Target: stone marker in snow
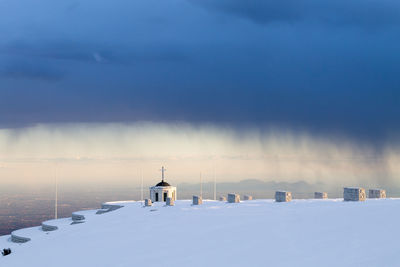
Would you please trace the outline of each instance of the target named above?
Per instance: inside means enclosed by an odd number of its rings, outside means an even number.
[[[346,187],[345,186],[343,195],[344,201],[364,201],[366,197],[365,189],[364,188],[352,187]]]
[[[201,205],[202,203],[202,197],[197,196],[193,196],[193,205]]]
[[[218,198],[220,199],[218,200],[223,201],[227,201],[226,197],[224,196],[222,196]]]
[[[145,199],[145,206],[152,206],[152,202],[151,199]]]
[[[228,202],[231,203],[239,203],[240,201],[240,196],[237,194],[228,194]]]
[[[253,200],[253,197],[249,195],[244,195],[244,200]]]
[[[275,194],[275,201],[278,202],[288,202],[292,200],[292,197],[291,192],[285,191],[276,191]]]
[[[85,216],[81,214],[80,214],[77,212],[73,212],[71,217],[74,222],[80,221],[84,221],[85,220]]]
[[[328,197],[327,193],[325,192],[315,192],[314,194],[314,198],[317,199],[327,199]]]
[[[369,189],[368,196],[370,198],[386,198],[386,191],[382,189]]]
[[[169,206],[174,206],[174,201],[171,197],[167,197],[166,200],[166,205]]]

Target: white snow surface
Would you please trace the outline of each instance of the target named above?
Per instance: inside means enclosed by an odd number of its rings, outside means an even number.
[[[152,207],[143,207],[141,202],[118,202],[123,208],[99,215],[85,211],[85,223],[70,225],[71,219],[61,219],[57,222],[47,221],[59,226],[58,230],[46,232],[37,227],[19,230],[19,234],[32,238],[29,242],[21,244],[12,243],[9,236],[0,236],[0,248],[12,248],[12,254],[0,258],[0,267],[92,266],[96,267],[145,266],[321,266],[400,266],[400,246],[398,246],[400,210],[400,199],[377,199],[360,202],[345,202],[341,199],[332,200],[296,200],[286,203],[277,203],[272,200],[255,200],[232,204],[216,201],[205,201],[199,206],[192,206],[190,201],[176,201],[174,206],[164,206],[164,203],[157,203]]]

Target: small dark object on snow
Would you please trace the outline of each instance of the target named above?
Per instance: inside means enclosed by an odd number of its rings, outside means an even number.
[[[2,255],[5,256],[11,254],[11,249],[9,248],[7,249],[3,249]]]

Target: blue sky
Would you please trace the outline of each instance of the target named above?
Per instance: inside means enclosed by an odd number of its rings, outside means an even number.
[[[346,1],[238,0],[106,1],[102,0],[74,1],[22,1],[1,0],[0,6],[0,127],[4,128],[34,125],[38,123],[95,122],[133,122],[140,121],[224,124],[241,130],[245,126],[264,128],[279,127],[296,131],[300,130],[324,136],[339,135],[372,143],[396,140],[399,132],[400,96],[399,86],[400,2],[391,0]]]

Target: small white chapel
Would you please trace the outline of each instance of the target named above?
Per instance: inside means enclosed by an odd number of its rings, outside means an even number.
[[[161,170],[162,174],[162,180],[154,186],[150,187],[150,198],[153,203],[156,202],[164,202],[168,199],[166,198],[169,197],[174,201],[176,200],[176,187],[170,185],[169,183],[165,182],[164,177],[166,169],[163,166]]]

